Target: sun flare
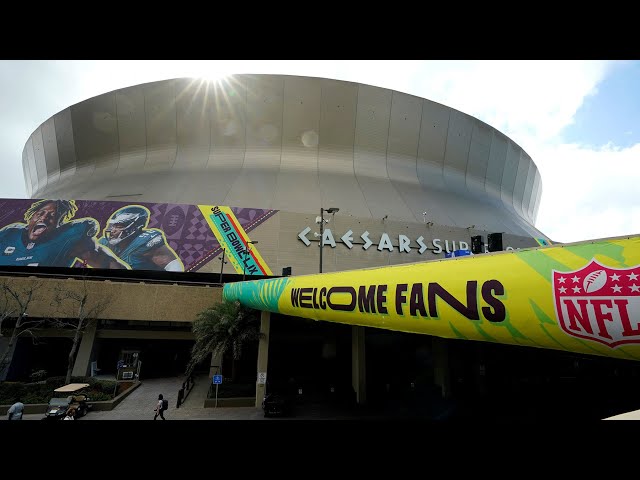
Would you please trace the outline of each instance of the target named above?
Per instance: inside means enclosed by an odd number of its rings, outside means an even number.
[[[220,70],[211,70],[201,73],[199,76],[200,79],[213,83],[218,83],[225,79],[228,73]]]

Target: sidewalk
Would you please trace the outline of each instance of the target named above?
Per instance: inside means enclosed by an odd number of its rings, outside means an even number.
[[[167,420],[242,420],[262,418],[263,412],[259,409],[250,407],[236,408],[203,408],[204,403],[209,387],[208,377],[204,376],[195,377],[195,383],[186,400],[180,407],[176,408],[177,395],[183,381],[183,377],[177,377],[143,380],[140,386],[111,411],[101,411],[91,412],[80,420],[153,420],[155,414],[154,409],[158,400],[158,395],[162,394],[169,403],[169,409],[163,413]]]
[[[77,419],[82,421],[89,420],[153,420],[155,414],[154,409],[160,393],[169,401],[169,409],[163,413],[167,420],[363,420],[398,419],[411,419],[430,418],[422,412],[400,407],[392,411],[366,409],[350,410],[326,403],[308,403],[297,405],[293,416],[287,417],[265,418],[261,408],[249,407],[232,407],[204,408],[204,404],[209,388],[209,379],[205,374],[195,378],[195,384],[183,404],[176,409],[177,394],[183,383],[183,377],[174,377],[143,380],[140,385],[111,411],[91,411],[84,417]],[[45,414],[25,414],[22,420],[42,420]],[[6,412],[2,412],[0,420],[6,420]]]
[[[143,380],[140,385],[112,410],[108,411],[91,411],[84,417],[77,420],[152,420],[155,414],[154,409],[160,393],[169,401],[169,409],[164,413],[165,419],[194,420],[242,420],[262,418],[262,410],[253,408],[203,408],[204,403],[209,387],[208,379],[205,375],[195,378],[195,384],[184,403],[178,409],[176,406],[178,391],[181,387],[183,382],[183,377],[174,377]],[[42,420],[45,414],[25,414],[22,420]],[[0,420],[6,420],[6,411],[0,416]]]
[[[203,408],[203,404],[209,389],[209,380],[206,375],[195,378],[195,385],[180,408],[176,408],[177,395],[183,381],[182,377],[174,377],[143,380],[140,386],[131,393],[118,405],[111,411],[91,411],[84,417],[77,419],[82,421],[87,420],[153,420],[155,414],[154,409],[160,392],[169,402],[169,409],[163,413],[167,420],[274,420],[270,418],[265,418],[261,408],[245,407]],[[343,412],[339,412],[322,405],[306,405],[299,408],[291,419],[354,419],[353,415]],[[23,416],[23,420],[43,420],[44,414],[31,414]],[[0,420],[6,420],[6,414],[0,416]]]

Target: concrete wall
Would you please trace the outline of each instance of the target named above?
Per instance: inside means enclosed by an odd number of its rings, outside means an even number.
[[[81,294],[87,289],[90,308],[98,301],[108,300],[106,307],[98,317],[102,319],[121,320],[188,322],[193,322],[199,312],[221,301],[221,287],[171,285],[68,279],[45,279],[33,277],[16,277],[0,276],[0,282],[7,282],[15,292],[30,288],[31,285],[38,284],[36,296],[26,312],[32,317],[48,317],[75,318],[75,311],[73,303],[63,308],[56,307],[54,299],[57,290],[69,291]]]
[[[326,242],[323,248],[323,272],[329,272],[441,259],[445,257],[446,239],[451,251],[455,240],[455,247],[459,249],[461,240],[471,247],[471,236],[481,235],[486,247],[488,231],[478,226],[466,228],[429,224],[425,222],[408,222],[386,219],[365,219],[343,214],[342,209],[334,215],[325,213],[325,218],[331,221],[325,225],[325,232],[330,229],[336,243],[335,248]],[[251,239],[259,242],[256,247],[275,275],[280,275],[283,267],[291,266],[293,275],[317,273],[319,269],[319,239],[314,236],[314,232],[319,232],[319,227],[315,222],[316,216],[320,215],[319,211],[308,214],[280,212],[258,226],[249,234]],[[503,238],[503,247],[524,248],[539,246],[532,236],[522,236],[504,233]],[[220,261],[215,259],[202,267],[199,272],[220,273]],[[392,246],[392,251],[377,248],[383,233],[387,233]],[[399,250],[399,234],[409,238],[409,252]],[[307,227],[312,230],[305,236],[311,244],[307,247],[297,235]],[[351,249],[341,239],[350,229],[352,232]],[[369,231],[368,238],[374,243],[365,250],[362,245],[366,242],[360,236]],[[443,251],[436,254],[432,239],[440,239]],[[430,248],[419,254],[420,246],[416,240],[420,238]],[[231,272],[233,267],[226,265],[225,272]]]

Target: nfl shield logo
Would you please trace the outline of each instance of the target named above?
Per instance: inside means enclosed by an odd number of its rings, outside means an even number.
[[[31,242],[27,244],[26,249],[30,250],[31,249],[35,246],[35,243]]]
[[[598,342],[613,348],[626,344],[640,344],[640,265],[622,269],[607,267],[592,259],[590,263],[581,269],[569,272],[552,271],[552,277],[555,312],[560,327],[569,335]]]

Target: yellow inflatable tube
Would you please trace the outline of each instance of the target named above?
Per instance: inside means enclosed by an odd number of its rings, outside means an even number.
[[[238,300],[249,307],[300,317],[457,339],[467,339],[562,350],[627,359],[640,360],[640,236],[633,236],[478,255],[417,263],[332,273],[241,282],[225,285],[223,295],[226,300]]]

